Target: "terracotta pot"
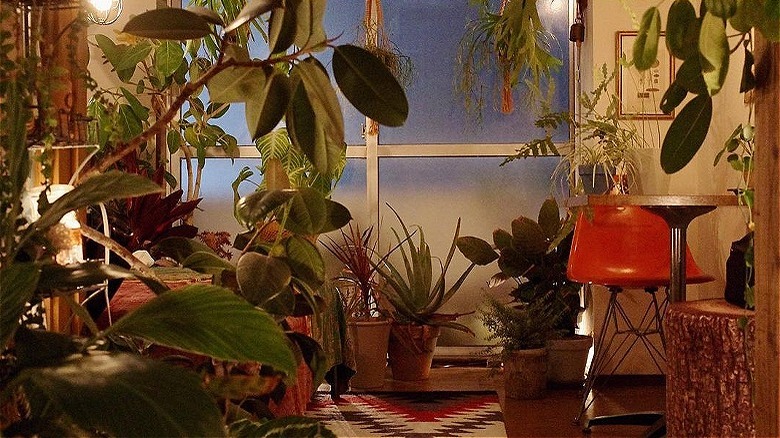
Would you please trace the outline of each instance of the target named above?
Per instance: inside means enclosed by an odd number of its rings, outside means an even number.
[[[355,388],[372,388],[381,387],[384,383],[387,360],[388,344],[391,324],[389,320],[367,320],[363,321],[351,321],[347,323],[350,337],[353,341],[354,345],[356,375],[350,380],[350,385]]]
[[[518,350],[504,353],[504,384],[507,397],[518,399],[536,399],[544,397],[547,381],[546,377],[547,369],[547,362],[548,354],[546,348],[537,348],[539,349]]]
[[[584,379],[585,370],[589,353],[593,342],[593,337],[584,335],[576,335],[572,337],[551,340],[547,341],[548,361],[547,379],[549,383],[564,385],[572,385],[581,384]]]
[[[440,326],[416,325],[412,324],[404,325],[393,323],[390,335],[388,350],[388,358],[394,380],[411,381],[424,380],[429,377],[432,361],[440,330]]]

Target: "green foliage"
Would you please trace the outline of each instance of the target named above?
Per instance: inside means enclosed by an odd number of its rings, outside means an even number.
[[[525,304],[543,301],[560,316],[556,328],[563,330],[569,335],[574,335],[578,317],[583,309],[580,305],[579,292],[581,285],[568,279],[566,272],[574,224],[570,217],[560,218],[557,202],[551,198],[544,202],[540,209],[537,222],[522,215],[511,222],[511,232],[497,228],[493,233],[493,244],[477,237],[464,236],[457,239],[457,246],[460,252],[473,263],[480,265],[488,265],[495,262],[499,270],[489,281],[489,287],[496,287],[513,278],[517,286],[511,293],[517,303]]]
[[[556,334],[555,326],[561,315],[550,304],[549,300],[541,299],[526,303],[503,304],[492,296],[488,296],[485,304],[480,310],[480,317],[485,326],[490,332],[489,341],[497,340],[499,345],[503,347],[505,352],[528,349],[543,348],[547,340]]]
[[[387,283],[388,287],[381,290],[382,294],[389,300],[393,307],[394,319],[402,324],[414,323],[419,324],[444,326],[467,332],[471,331],[464,325],[454,322],[452,316],[440,314],[441,307],[445,305],[459,289],[475,265],[471,263],[448,290],[446,283],[446,275],[454,254],[460,229],[459,219],[451,246],[443,263],[439,260],[439,274],[434,284],[433,257],[425,239],[422,227],[416,226],[413,232],[406,225],[396,211],[390,207],[401,225],[401,233],[394,228],[392,230],[398,244],[377,263],[370,262],[377,267],[377,272]],[[395,249],[399,250],[403,263],[403,269],[388,259]],[[418,243],[414,244],[413,234],[419,234]]]
[[[478,18],[467,24],[465,33],[461,40],[458,56],[460,71],[457,89],[464,94],[466,110],[475,112],[479,117],[484,106],[483,84],[479,76],[482,71],[494,72],[502,83],[504,99],[502,103],[502,111],[509,113],[513,108],[510,97],[512,90],[526,78],[532,92],[537,91],[543,81],[547,81],[551,89],[553,85],[553,73],[562,65],[561,61],[552,54],[556,43],[554,36],[545,28],[539,17],[536,1],[507,1],[503,10],[498,12],[492,10],[496,3],[488,0],[473,0],[469,3],[478,8]]]
[[[755,88],[755,78],[752,71],[753,57],[750,48],[753,32],[759,32],[770,41],[780,41],[780,4],[775,0],[703,0],[698,16],[690,0],[675,0],[669,10],[666,28],[667,44],[673,56],[684,61],[678,71],[675,79],[665,94],[662,109],[668,115],[684,100],[685,92],[697,94],[675,117],[662,145],[661,165],[665,172],[674,173],[685,167],[694,157],[706,138],[712,118],[712,108],[711,97],[720,92],[727,76],[731,55],[738,50],[739,44],[744,42],[745,56],[739,92],[743,93]],[[645,17],[656,17],[642,21],[637,39],[634,46],[634,62],[640,70],[648,69],[655,60],[657,53],[650,49],[658,44],[661,25],[657,7],[646,10]],[[727,23],[739,33],[728,36],[726,29]],[[739,43],[732,49],[729,44],[729,38],[738,39]]]

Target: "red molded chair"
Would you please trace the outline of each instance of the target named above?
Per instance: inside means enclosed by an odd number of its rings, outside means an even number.
[[[598,284],[608,287],[610,296],[601,331],[595,343],[594,355],[587,373],[581,408],[574,421],[578,422],[593,401],[588,399],[598,375],[613,374],[625,359],[634,345],[641,342],[659,371],[663,371],[660,363],[665,361],[665,354],[652,343],[648,336],[657,334],[665,348],[662,320],[668,301],[668,292],[670,273],[670,234],[668,226],[663,218],[638,206],[593,206],[581,212],[576,223],[567,270],[569,279],[586,284]],[[623,288],[643,289],[652,296],[641,319],[632,321],[619,300]],[[650,425],[662,418],[663,413],[652,412],[590,418],[584,427],[586,431],[594,424],[621,424]],[[712,281],[712,277],[701,271],[687,247],[686,282],[690,284]],[[657,300],[656,293],[659,288],[665,288],[663,300]],[[605,374],[605,369],[610,362],[614,364],[611,370]],[[607,326],[612,326],[611,335],[607,337]]]

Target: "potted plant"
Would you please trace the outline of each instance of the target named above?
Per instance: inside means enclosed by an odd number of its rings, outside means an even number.
[[[498,340],[498,346],[502,347],[501,356],[503,367],[505,393],[507,397],[521,399],[537,399],[544,397],[547,381],[548,351],[545,347],[547,341],[555,331],[555,323],[560,317],[549,300],[538,300],[527,303],[517,303],[505,304],[490,296],[480,312],[481,319],[491,334],[487,340]]]
[[[584,309],[580,304],[581,284],[568,279],[566,272],[574,223],[568,216],[561,219],[558,205],[553,197],[543,202],[538,215],[538,221],[522,216],[512,221],[511,232],[499,228],[493,232],[493,244],[474,236],[465,236],[458,239],[457,246],[468,259],[479,265],[486,265],[495,262],[500,271],[490,279],[489,286],[495,287],[510,279],[515,282],[515,288],[510,292],[516,303],[525,304],[544,301],[560,315],[555,326],[560,336],[560,341],[551,338],[549,348],[551,355],[550,380],[555,383],[580,383],[584,377],[588,352],[592,344],[592,337],[576,334],[578,317]]]
[[[377,241],[373,237],[373,226],[361,232],[359,225],[353,226],[351,222],[348,227],[348,232],[341,230],[342,243],[338,243],[330,238],[323,244],[344,266],[344,274],[337,278],[344,286],[339,288],[344,306],[349,334],[354,346],[356,374],[350,381],[351,385],[357,388],[370,388],[383,386],[387,360],[387,354],[391,323],[382,309],[378,305],[378,295],[377,266],[371,262],[377,253]]]
[[[534,125],[545,130],[545,136],[532,140],[518,148],[515,154],[506,158],[501,166],[516,159],[552,154],[561,155],[561,160],[554,172],[553,179],[564,175],[572,194],[603,194],[608,192],[627,193],[636,176],[636,163],[635,150],[647,147],[648,142],[632,121],[618,118],[619,98],[608,90],[616,75],[615,70],[610,71],[605,63],[600,70],[600,81],[592,91],[581,93],[579,101],[583,109],[582,114],[576,117],[568,112],[550,112],[546,103],[542,103],[543,112],[537,119]],[[552,139],[552,131],[567,123],[574,132],[572,141],[566,143],[559,149]]]
[[[402,234],[392,227],[403,264],[402,268],[385,256],[376,264],[378,273],[386,282],[388,287],[381,290],[391,305],[393,319],[388,350],[388,358],[394,379],[408,381],[428,379],[437,340],[442,326],[474,334],[467,327],[454,321],[461,315],[441,313],[441,309],[459,289],[476,264],[471,263],[450,288],[446,288],[446,275],[455,252],[456,244],[460,229],[460,218],[457,224],[452,244],[443,263],[439,260],[439,274],[434,283],[434,259],[426,242],[422,228],[418,225],[413,232],[405,224],[396,210],[390,207],[400,224]],[[413,240],[414,234],[419,234],[417,245]]]

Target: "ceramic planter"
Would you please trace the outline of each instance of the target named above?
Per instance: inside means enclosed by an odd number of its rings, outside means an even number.
[[[441,327],[435,326],[409,324],[404,325],[393,323],[390,335],[388,350],[388,358],[394,380],[411,381],[426,380],[429,376],[434,353]]]
[[[589,353],[593,343],[593,339],[591,336],[579,335],[560,339],[549,340],[547,343],[548,359],[548,364],[547,379],[549,383],[564,385],[576,385],[581,384],[584,378],[585,370]]]
[[[347,323],[350,337],[354,345],[356,374],[350,381],[350,385],[355,388],[372,388],[381,387],[384,383],[387,359],[388,345],[391,324],[389,320],[375,320],[351,321]]]
[[[504,384],[506,396],[511,398],[520,399],[537,399],[542,398],[545,394],[547,379],[548,352],[544,347],[536,349],[518,350],[504,353]]]

